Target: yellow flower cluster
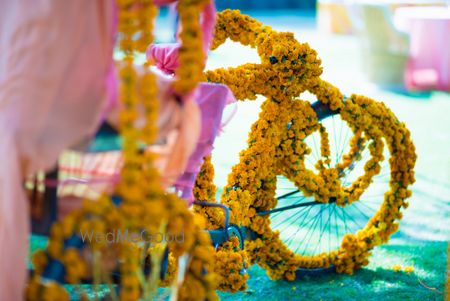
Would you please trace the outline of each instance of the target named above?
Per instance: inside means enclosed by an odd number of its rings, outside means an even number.
[[[137,247],[130,244],[125,244],[127,245],[123,246],[121,251],[122,259],[123,260],[120,265],[121,281],[120,296],[120,300],[125,300],[130,301],[135,300],[139,300],[141,294],[141,290],[142,284],[139,279],[139,275],[138,270],[140,269],[141,261],[141,250]]]
[[[213,182],[214,178],[214,169],[213,165],[211,161],[211,156],[208,156],[203,159],[203,163],[197,176],[193,191],[195,199],[197,200],[214,202],[217,189]]]
[[[241,15],[239,11],[233,10],[226,10],[218,14],[218,18],[213,46],[218,47],[228,38],[246,45],[257,48],[262,64],[245,64],[236,68],[220,69],[204,72],[208,81],[226,84],[233,92],[236,98],[241,100],[248,99],[255,99],[257,94],[269,96],[277,100],[296,97],[310,85],[310,79],[318,77],[322,72],[320,61],[317,57],[317,53],[306,44],[301,44],[296,41],[292,33],[282,33],[274,31],[249,17]]]
[[[215,197],[217,189],[213,182],[214,178],[214,169],[213,165],[211,161],[211,156],[209,156],[204,158],[204,161],[198,174],[196,180],[193,191],[194,196],[195,200],[204,201],[215,203],[217,198]],[[193,208],[195,213],[200,215],[206,218],[206,228],[211,230],[223,227],[225,217],[222,209],[215,207],[208,207],[196,205],[194,204]]]
[[[202,77],[205,61],[206,53],[204,53],[202,45],[202,31],[200,25],[200,13],[204,6],[212,0],[178,0],[178,5],[177,5],[180,21],[182,25],[181,29],[180,38],[182,44],[179,53],[179,60],[180,66],[175,70],[176,80],[174,84],[174,89],[181,95],[186,95],[193,91]]]
[[[337,164],[336,168],[340,174],[354,162],[359,160],[361,158],[361,154],[365,147],[365,143],[366,141],[365,137],[362,136],[362,131],[358,131],[354,133],[354,135],[350,140],[350,149],[348,153],[343,155],[342,157],[342,161]]]
[[[223,291],[235,292],[241,290],[245,290],[248,277],[246,270],[247,266],[246,261],[246,252],[239,247],[239,241],[237,237],[233,237],[222,245],[217,247],[215,254],[215,273],[221,276],[218,288]],[[194,188],[194,193],[195,199],[215,203],[216,186],[213,182],[214,178],[214,168],[211,162],[211,156],[205,157],[200,171],[197,176]],[[194,205],[194,212],[199,215],[204,216],[207,220],[206,229],[210,230],[214,229],[223,228],[225,216],[223,210],[217,207],[209,207]]]
[[[219,287],[220,290],[234,292],[247,289],[246,282],[249,276],[246,271],[247,267],[247,256],[245,251],[240,249],[239,245],[239,241],[237,237],[233,237],[217,249],[215,255],[215,270],[217,274],[221,276],[221,280]]]
[[[260,236],[255,240],[246,242],[245,247],[251,263],[257,263],[266,269],[271,278],[293,280],[297,268],[316,268],[334,265],[338,272],[352,273],[354,269],[366,265],[372,248],[387,241],[390,235],[396,231],[401,214],[400,209],[407,206],[406,198],[412,193],[406,187],[414,181],[415,150],[407,129],[384,104],[359,95],[353,95],[346,99],[339,90],[319,77],[322,71],[316,52],[307,45],[298,43],[292,33],[279,33],[247,16],[243,15],[238,11],[225,10],[219,14],[213,47],[217,48],[228,38],[257,49],[261,59],[261,64],[246,64],[236,67],[204,72],[207,81],[227,84],[239,100],[255,99],[258,94],[267,97],[258,119],[252,126],[248,141],[248,149],[240,153],[240,162],[233,168],[220,201],[229,206],[232,214],[231,219],[233,223],[248,227]],[[270,216],[259,216],[255,213],[276,207],[275,191],[277,175],[283,175],[293,182],[306,196],[313,196],[316,201],[326,203],[332,200],[339,206],[343,207],[357,201],[371,182],[373,177],[380,172],[380,163],[383,159],[384,140],[390,152],[391,190],[386,193],[384,201],[378,212],[371,218],[366,227],[354,234],[348,234],[344,237],[340,248],[331,252],[308,256],[296,255],[283,244],[278,233],[270,229]],[[330,167],[330,152],[328,134],[318,121],[315,113],[308,102],[296,98],[306,90],[316,95],[317,99],[334,111],[338,112],[354,133],[350,143],[350,150],[335,167]],[[302,140],[318,130],[321,137],[321,154],[323,159],[317,162],[318,174],[306,168],[304,158],[312,151]],[[352,163],[361,158],[361,152],[367,146],[372,157],[365,163],[364,173],[348,187],[344,187],[340,180]],[[202,180],[212,176],[202,174]],[[212,167],[204,170],[211,174]],[[200,187],[206,187],[200,180]]]
[[[212,49],[215,49],[224,43],[228,38],[243,45],[247,46],[256,47],[256,41],[259,34],[271,30],[271,28],[267,26],[263,26],[263,24],[254,19],[235,10],[225,10],[218,14]],[[231,19],[233,22],[229,23]]]
[[[58,283],[54,282],[47,283],[45,286],[40,283],[40,279],[34,275],[30,280],[27,286],[26,291],[26,300],[34,300],[57,301],[69,301],[70,299],[69,293],[60,285]]]
[[[338,252],[338,255],[334,263],[336,266],[336,271],[339,273],[343,273],[352,274],[354,270],[360,267],[368,264],[368,259],[367,259],[370,255],[366,242],[358,239],[355,235],[351,234],[346,234],[342,240],[341,247]],[[336,254],[335,252],[332,253]]]
[[[414,271],[414,267],[412,266],[406,266],[405,268],[404,266],[404,271],[407,273],[412,273]]]
[[[181,255],[188,254],[190,258],[182,286],[178,293],[178,300],[216,300],[215,288],[217,283],[213,267],[214,254],[209,237],[202,229],[204,225],[188,210],[186,202],[174,194],[166,193],[159,184],[159,175],[153,163],[153,154],[141,151],[141,145],[154,143],[157,133],[156,122],[158,107],[155,76],[148,70],[152,62],[146,62],[142,67],[143,72],[137,73],[134,64],[135,55],[145,50],[152,41],[152,25],[157,12],[156,6],[149,0],[118,0],[119,32],[119,44],[124,56],[119,73],[121,81],[119,93],[123,109],[120,114],[120,129],[123,140],[124,163],[116,193],[122,198],[121,205],[116,205],[109,196],[105,195],[94,201],[86,200],[81,208],[73,212],[61,221],[53,225],[48,247],[45,252],[39,252],[34,255],[35,273],[27,289],[27,299],[32,300],[69,300],[68,294],[57,283],[43,284],[40,276],[48,263],[57,260],[65,266],[65,281],[75,284],[86,279],[93,279],[97,283],[105,280],[112,282],[108,273],[118,269],[121,273],[120,286],[120,300],[135,300],[148,296],[149,280],[143,277],[142,264],[143,245],[124,241],[116,241],[111,244],[104,240],[95,239],[86,243],[83,251],[65,246],[65,242],[82,233],[106,233],[116,231],[128,232],[131,237],[143,231],[150,233],[183,233],[184,241],[167,241],[173,264]],[[182,23],[184,29],[194,36],[200,36],[200,29],[183,23],[196,23],[190,18],[198,18],[200,4],[184,12]],[[145,108],[146,123],[144,127],[136,127],[139,104]],[[190,49],[189,39],[185,38],[183,47]],[[43,294],[52,294],[52,298],[46,299]],[[182,6],[193,1],[180,1]],[[189,62],[182,59],[182,67]],[[103,259],[110,257],[110,263]],[[178,79],[183,82],[185,77]]]
[[[414,267],[412,266],[405,266],[403,269],[401,265],[395,265],[391,267],[394,272],[399,272],[403,270],[404,272],[408,273],[408,274],[413,272],[414,271]]]

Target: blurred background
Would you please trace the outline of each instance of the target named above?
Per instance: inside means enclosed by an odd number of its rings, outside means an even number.
[[[256,1],[234,0],[227,1],[225,0],[220,0],[215,2],[219,10],[227,8],[233,9],[248,10],[284,10],[288,9],[303,10],[309,10],[313,11],[316,9],[316,5],[317,1],[309,0],[304,0],[300,1],[296,0],[284,0],[274,1],[266,0]]]
[[[254,1],[232,0],[216,0],[218,11],[228,8],[240,10],[251,15],[261,17],[280,28],[291,29],[313,29],[315,34],[329,38],[337,35],[351,37],[357,44],[358,56],[353,59],[364,58],[359,66],[369,81],[383,88],[402,92],[439,90],[450,92],[450,53],[449,0],[301,0]],[[166,10],[162,12],[167,26],[160,27],[161,41],[167,41],[173,38],[173,25],[175,18]]]

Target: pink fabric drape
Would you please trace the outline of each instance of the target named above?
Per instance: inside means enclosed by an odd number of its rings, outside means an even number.
[[[417,11],[416,15],[411,15],[410,26],[410,43],[409,56],[405,72],[405,83],[407,88],[411,90],[433,90],[433,89],[450,92],[450,8],[438,7],[434,8],[430,7],[429,10]]]
[[[220,129],[223,110],[226,104],[236,101],[228,87],[219,84],[201,83],[195,101],[201,116],[201,125],[198,132],[190,127],[198,125],[192,122],[192,113],[182,112],[180,108],[171,97],[160,98],[161,103],[158,122],[160,139],[172,141],[171,132],[175,132],[175,141],[149,146],[148,150],[158,155],[155,164],[161,172],[162,184],[166,187],[173,186],[182,193],[182,197],[189,201],[193,201],[192,190],[196,177],[205,156],[211,153],[214,141]],[[122,155],[119,151],[92,153],[85,154],[74,152],[66,152],[60,161],[59,169],[62,183],[59,188],[58,219],[72,210],[81,206],[81,200],[85,198],[97,199],[102,193],[112,193],[115,185],[120,177],[120,171],[122,164]],[[161,77],[159,81],[160,95],[164,95],[168,90],[163,90],[167,85]],[[186,154],[181,161],[170,158],[173,153]],[[169,171],[165,168],[168,162],[177,162],[176,166]],[[176,138],[179,132],[178,127],[188,139]],[[175,142],[188,151],[182,152],[174,146]],[[181,120],[193,124],[180,124]]]
[[[151,58],[156,62],[156,66],[162,71],[166,74],[172,75],[179,66],[179,50],[181,46],[179,43],[173,43],[171,44],[153,44],[148,47],[147,52],[147,57]]]
[[[226,86],[222,85],[202,83],[191,94],[184,97],[185,102],[189,104],[194,98],[201,111],[201,129],[200,138],[194,152],[190,157],[184,173],[178,178],[174,186],[190,204],[194,201],[192,191],[195,181],[196,176],[203,161],[203,158],[211,153],[213,143],[220,129],[223,110],[226,104],[234,102],[234,98],[231,92]],[[179,66],[179,51],[181,46],[178,42],[171,44],[158,44],[150,45],[147,50],[147,56],[155,61],[158,68],[165,73],[169,75],[173,75]],[[203,51],[207,54],[211,45],[216,19],[216,11],[214,1],[210,1],[204,8],[201,14],[202,39]],[[170,1],[161,0],[161,4],[168,4],[176,1]]]
[[[230,89],[225,85],[209,83],[201,83],[199,87],[198,96],[196,101],[200,108],[201,112],[201,129],[200,136],[195,149],[189,158],[188,162],[183,174],[179,177],[175,183],[175,188],[181,192],[181,196],[191,204],[194,200],[192,191],[195,181],[197,175],[203,162],[204,157],[210,155],[213,149],[213,143],[221,128],[223,111],[226,105],[235,101],[235,99]]]
[[[15,0],[13,1],[0,1],[0,200],[0,300],[14,301],[23,299],[23,290],[27,275],[26,262],[28,247],[29,219],[29,206],[22,189],[22,181],[25,176],[38,170],[50,168],[56,161],[60,152],[95,131],[105,103],[105,81],[112,69],[112,54],[114,26],[114,1],[92,0],[62,1],[58,0]]]
[[[178,53],[181,46],[178,42],[171,44],[153,44],[148,46],[147,53],[147,57],[151,58],[156,61],[156,66],[165,73],[170,75],[174,74],[179,65],[179,57]],[[202,45],[204,53],[208,53],[212,42],[216,20],[216,9],[214,1],[212,0],[203,8],[203,10],[200,15],[200,21],[202,32]],[[158,0],[154,3],[161,5],[166,5],[177,2],[175,0]],[[181,27],[177,28],[180,32]]]
[[[0,300],[14,301],[23,299],[23,290],[27,275],[25,261],[28,248],[29,218],[29,206],[22,189],[22,182],[26,175],[51,168],[63,150],[92,135],[108,107],[107,98],[114,99],[115,89],[112,56],[115,28],[115,8],[113,0],[83,0],[71,1],[49,0],[15,0],[11,1],[0,1],[0,149]],[[181,112],[180,131],[173,145],[175,150],[167,161],[167,166],[163,168],[172,184],[181,173],[170,173],[179,169],[183,161],[184,167],[189,166],[190,155],[196,146],[197,137],[200,133],[200,113],[197,105],[192,99],[193,93],[186,101]],[[205,45],[209,45],[214,24],[214,6],[210,3],[205,9],[202,20],[205,25]]]
[[[218,134],[221,127],[222,114],[225,106],[226,105],[235,101],[234,97],[229,88],[223,85],[206,83],[201,83],[197,89],[192,94],[201,110],[201,129],[200,138],[194,152],[190,157],[184,173],[178,178],[174,186],[181,192],[183,198],[189,201],[190,205],[194,200],[192,190],[198,173],[204,157],[211,154],[215,138]],[[158,68],[167,74],[173,75],[176,69],[179,65],[179,57],[180,43],[174,43],[172,44],[158,44],[150,45],[147,51],[147,56],[154,60]],[[205,54],[209,51],[213,35],[216,19],[216,12],[214,3],[213,1],[206,5],[201,15],[201,22],[203,37],[203,47]]]
[[[161,183],[164,188],[172,186],[175,181],[183,172],[186,167],[189,156],[195,149],[200,132],[200,111],[196,102],[191,101],[180,104],[177,100],[171,88],[173,78],[155,70],[157,77],[158,95],[157,97],[160,103],[157,122],[158,132],[158,138],[157,145],[151,147],[150,149],[157,154],[156,166],[159,170]],[[119,103],[110,111],[107,119],[109,123],[116,127],[119,127],[118,117],[121,107]],[[140,114],[136,123],[137,126],[145,123],[144,107],[142,111],[138,108]]]

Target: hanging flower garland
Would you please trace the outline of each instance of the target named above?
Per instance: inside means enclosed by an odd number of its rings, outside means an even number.
[[[120,131],[123,138],[124,163],[116,193],[121,197],[121,205],[116,205],[109,196],[103,196],[95,201],[86,200],[81,209],[75,210],[60,222],[53,224],[47,250],[36,253],[33,258],[35,272],[27,288],[27,300],[69,300],[69,295],[58,282],[77,284],[86,279],[91,279],[96,283],[113,283],[109,273],[119,270],[121,275],[118,297],[122,300],[148,299],[151,293],[148,289],[154,279],[144,276],[142,269],[142,254],[146,254],[146,246],[128,241],[117,241],[111,244],[104,240],[92,240],[81,242],[80,234],[93,232],[98,233],[120,232],[135,238],[140,233],[183,233],[183,241],[168,241],[167,245],[171,253],[172,261],[176,261],[182,254],[188,254],[189,258],[186,272],[178,289],[178,300],[217,300],[215,289],[217,281],[214,273],[213,260],[214,249],[211,245],[209,236],[203,231],[204,225],[199,216],[195,217],[188,211],[186,202],[172,194],[168,194],[159,186],[159,175],[153,164],[153,155],[140,150],[142,143],[150,144],[154,142],[157,134],[156,122],[158,105],[156,98],[156,77],[149,69],[152,62],[145,62],[142,73],[137,73],[134,64],[135,53],[143,52],[152,41],[153,21],[158,10],[151,0],[118,0],[119,16],[119,46],[124,55],[119,74],[121,81],[119,96],[124,109],[120,113]],[[184,4],[191,1],[179,1],[185,16],[182,21],[184,30],[200,36],[196,22],[188,22],[201,7],[195,6],[188,9]],[[139,103],[145,108],[146,124],[142,127],[136,127]],[[52,270],[56,265],[61,267],[64,279],[52,279]],[[185,54],[193,53],[186,37]],[[186,60],[182,61],[181,70],[190,68],[184,66]],[[111,295],[117,294],[112,288]],[[180,79],[181,85],[185,78]]]
[[[193,91],[201,80],[205,64],[206,53],[204,52],[202,38],[202,32],[200,22],[200,13],[203,9],[211,0],[179,0],[177,6],[179,17],[181,24],[181,31],[179,36],[181,41],[181,47],[179,51],[179,60],[180,66],[175,72],[175,78],[174,89],[181,95],[187,95]]]

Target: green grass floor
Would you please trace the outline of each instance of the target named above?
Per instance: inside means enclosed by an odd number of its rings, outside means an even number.
[[[332,274],[310,277],[303,277],[292,282],[284,281],[274,281],[270,280],[263,269],[258,266],[252,266],[248,271],[249,275],[248,288],[245,292],[231,293],[219,293],[221,300],[261,300],[261,298],[275,300],[370,300],[391,301],[404,300],[444,300],[445,281],[447,262],[447,242],[432,242],[400,245],[392,244],[379,247],[374,251],[369,265],[363,269],[357,271],[352,275]],[[45,247],[47,241],[41,237],[33,236],[31,240],[31,251]],[[391,268],[395,265],[406,266],[413,266],[414,270],[411,274],[403,271],[396,272]],[[167,290],[160,290],[158,300],[167,300]],[[71,292],[73,300],[77,300],[77,291],[74,287],[66,286]],[[80,286],[81,290],[90,291],[93,297],[92,286]],[[99,291],[102,296],[108,291],[104,285]]]
[[[291,282],[283,281],[270,281],[264,270],[256,266],[249,269],[250,278],[248,282],[249,286],[247,291],[234,294],[224,293],[220,294],[222,300],[262,300],[260,298],[276,300],[384,300],[443,300],[443,296],[446,270],[447,243],[440,242],[436,243],[405,245],[391,245],[383,246],[374,251],[369,266],[356,272],[352,275],[345,275],[331,274],[322,276],[308,277]],[[414,266],[414,272],[409,274],[404,272],[393,272],[392,265]]]

